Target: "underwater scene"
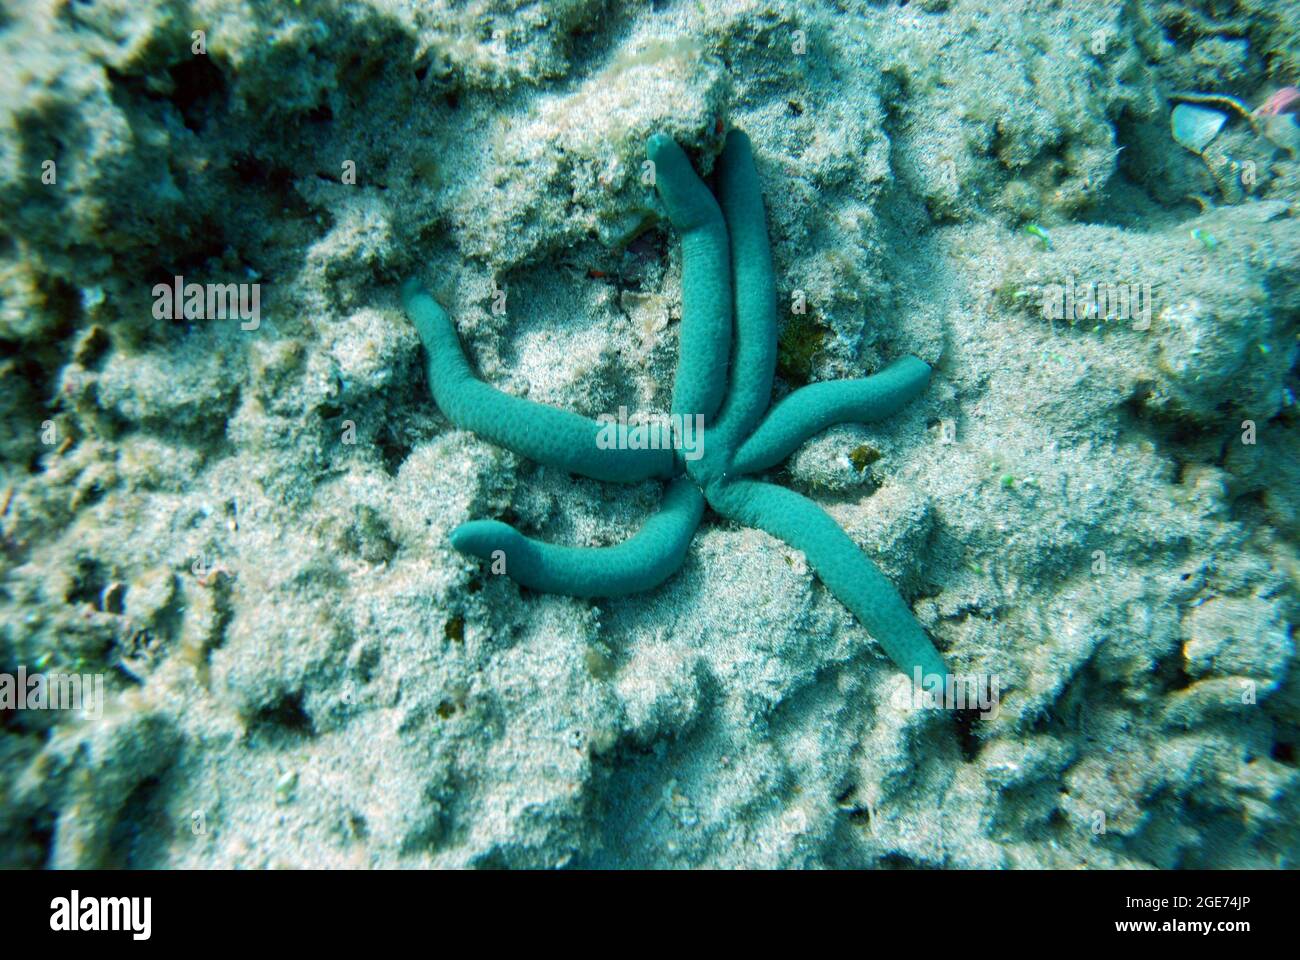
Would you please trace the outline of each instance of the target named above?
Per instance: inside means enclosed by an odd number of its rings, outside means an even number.
[[[8,870],[362,868],[1159,870],[1300,867],[1300,406],[1300,0],[0,0],[0,867]]]

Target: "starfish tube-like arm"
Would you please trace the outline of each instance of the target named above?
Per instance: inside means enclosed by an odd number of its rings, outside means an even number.
[[[655,185],[669,219],[680,237],[682,265],[682,317],[679,330],[679,356],[671,403],[671,413],[711,419],[722,403],[729,358],[732,302],[729,274],[729,245],[726,227],[716,199],[694,171],[683,149],[669,136],[656,133],[647,143],[646,152],[655,169]]]
[[[703,512],[704,498],[692,481],[682,476],[668,486],[661,509],[630,539],[609,547],[569,547],[550,544],[525,536],[506,523],[490,520],[471,521],[456,528],[450,536],[453,548],[491,562],[498,550],[505,556],[505,574],[523,586],[541,592],[555,593],[578,597],[614,597],[650,590],[679,570]]]
[[[731,278],[734,285],[735,323],[735,346],[729,390],[711,439],[714,449],[736,450],[769,406],[777,353],[776,285],[760,184],[748,136],[737,130],[730,131],[719,159],[717,182],[720,207],[731,237]]]
[[[742,444],[733,461],[732,470],[741,474],[759,472],[779,463],[808,439],[832,425],[847,422],[869,423],[893,415],[919,396],[928,385],[931,371],[929,366],[915,357],[906,356],[866,378],[815,383],[796,390],[776,405],[750,437]]]
[[[416,328],[426,351],[428,381],[437,406],[454,424],[531,460],[594,479],[615,482],[634,482],[653,477],[670,478],[675,471],[672,449],[631,449],[627,441],[628,428],[618,425],[607,426],[569,411],[506,394],[477,378],[466,358],[450,315],[413,279],[407,281],[402,290],[403,303]],[[608,429],[617,429],[618,437],[602,446],[601,435]]]
[[[911,678],[919,667],[923,684],[942,682],[948,671],[942,659],[900,595],[886,577],[829,515],[809,499],[785,488],[757,481],[740,480],[718,485],[710,490],[709,504],[730,520],[759,528],[803,552],[823,583],[854,615],[877,641],[892,661]]]

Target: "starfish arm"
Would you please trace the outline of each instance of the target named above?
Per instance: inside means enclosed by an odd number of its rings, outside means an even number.
[[[488,520],[471,521],[456,528],[451,535],[453,548],[492,562],[498,550],[505,556],[505,574],[523,586],[537,591],[580,597],[615,597],[652,589],[676,572],[683,562],[688,545],[702,515],[704,500],[697,487],[686,478],[679,478],[669,485],[662,508],[630,539],[610,547],[568,547],[549,544],[525,536],[505,523]]]
[[[569,411],[506,394],[474,376],[449,315],[413,278],[403,286],[402,301],[416,328],[426,351],[428,381],[437,405],[454,424],[534,461],[598,480],[628,483],[654,477],[668,477],[674,474],[674,457],[671,449],[630,449],[628,442],[629,429],[613,423],[603,424]]]
[[[722,402],[730,347],[732,300],[729,278],[729,240],[717,201],[693,170],[685,153],[671,137],[658,133],[647,141],[647,157],[654,163],[656,187],[670,221],[680,236],[682,264],[682,318],[679,331],[679,360],[673,388],[671,413],[712,419]]]
[[[859,620],[884,649],[891,660],[911,678],[919,668],[924,683],[934,674],[941,678],[949,672],[939,654],[894,587],[835,521],[812,501],[782,487],[756,481],[744,480],[714,485],[709,492],[709,504],[730,520],[762,529],[803,552],[825,585]]]
[[[718,197],[731,239],[731,273],[735,290],[735,346],[729,393],[713,430],[715,448],[736,449],[769,407],[777,352],[776,286],[760,184],[748,136],[733,129],[718,161]]]
[[[883,419],[900,410],[923,392],[928,384],[931,371],[929,366],[915,357],[907,356],[891,364],[875,375],[860,379],[816,383],[797,390],[776,405],[750,437],[742,444],[733,461],[732,470],[739,474],[758,472],[779,463],[809,438],[832,425],[845,422],[871,422]]]

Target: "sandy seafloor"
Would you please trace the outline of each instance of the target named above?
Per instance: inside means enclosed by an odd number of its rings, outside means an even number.
[[[1296,867],[1300,861],[1300,680],[1292,625],[1300,612],[1300,411],[1296,410],[1300,169],[1293,112],[1250,113],[1300,78],[1300,5],[1292,0],[920,0],[900,2],[252,0],[5,0],[0,23],[0,672],[103,676],[102,710],[0,709],[0,865],[11,867]],[[936,370],[924,396],[887,422],[831,428],[770,475],[814,499],[879,563],[954,668],[998,678],[999,710],[979,720],[898,702],[896,668],[791,546],[708,513],[679,574],[649,593],[600,602],[529,592],[449,548],[448,531],[469,518],[503,517],[531,535],[572,546],[619,543],[657,509],[659,481],[621,486],[565,477],[455,428],[433,405],[399,283],[415,274],[450,311],[477,369],[497,388],[584,413],[667,409],[680,328],[681,245],[638,173],[650,133],[670,132],[707,171],[731,126],[751,136],[766,200],[782,320],[776,397],[809,382],[863,376],[910,352]],[[260,320],[156,318],[152,288],[179,276],[198,283],[258,283]],[[1149,287],[1150,322],[1043,317],[1042,290],[1069,284]],[[1199,155],[1173,141],[1170,111],[1185,93],[1210,95],[1224,126]]]

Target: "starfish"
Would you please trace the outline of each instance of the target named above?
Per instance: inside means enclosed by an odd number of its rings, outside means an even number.
[[[836,423],[879,421],[900,410],[927,387],[931,368],[909,355],[867,378],[816,383],[797,389],[769,411],[777,350],[776,287],[760,186],[748,137],[733,129],[716,164],[717,198],[694,172],[684,151],[669,135],[655,134],[646,144],[656,189],[682,244],[682,303],[678,365],[671,401],[671,415],[703,422],[702,441],[694,451],[648,446],[636,427],[598,422],[561,409],[505,394],[474,376],[450,317],[413,277],[402,287],[402,301],[425,346],[429,384],[436,404],[453,423],[532,460],[602,481],[633,482],[660,477],[668,482],[661,510],[627,541],[609,547],[565,547],[538,541],[497,520],[474,520],[460,525],[449,535],[454,549],[482,559],[506,562],[504,572],[517,583],[538,591],[581,597],[613,597],[652,589],[680,568],[706,502],[726,520],[760,528],[802,552],[827,588],[857,617],[898,668],[927,686],[946,677],[945,663],[893,585],[832,518],[807,497],[754,477],[779,463],[810,437]]]

